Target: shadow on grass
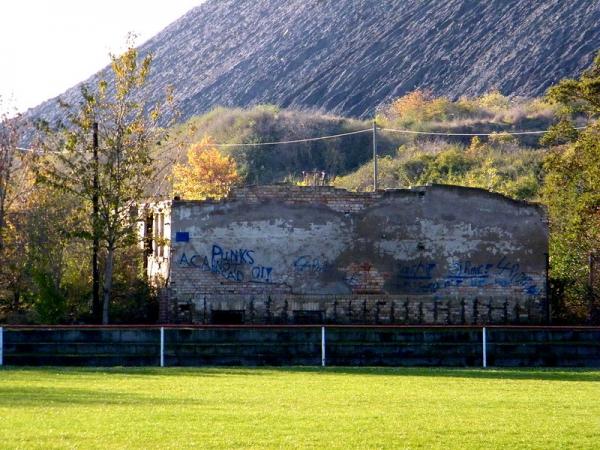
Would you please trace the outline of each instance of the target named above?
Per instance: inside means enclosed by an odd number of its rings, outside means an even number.
[[[4,367],[0,372],[29,372],[33,375],[40,372],[49,372],[62,377],[75,376],[79,377],[103,375],[112,375],[133,377],[199,377],[254,376],[266,376],[294,374],[335,375],[362,376],[414,377],[436,377],[474,379],[527,380],[559,381],[566,382],[600,382],[600,369],[566,368],[494,368],[486,369],[464,368],[421,368],[359,367],[328,367],[324,368],[304,366],[284,367],[269,367],[265,366],[251,367],[175,367],[159,368],[137,367],[94,368],[52,367]],[[4,391],[0,390],[0,399]],[[122,394],[116,393],[117,397]]]
[[[33,406],[50,406],[54,404],[77,406],[80,405],[127,405],[140,404],[154,402],[162,402],[162,400],[150,399],[146,397],[130,393],[118,392],[110,392],[99,390],[75,388],[7,386],[0,386],[0,406],[20,407]]]

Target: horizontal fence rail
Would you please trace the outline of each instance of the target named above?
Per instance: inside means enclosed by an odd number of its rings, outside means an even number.
[[[422,325],[252,325],[139,325],[27,326],[6,325],[0,328],[0,364],[17,365],[138,366],[205,366],[232,365],[383,366],[532,367],[549,366],[578,367],[600,367],[600,327],[520,326]]]

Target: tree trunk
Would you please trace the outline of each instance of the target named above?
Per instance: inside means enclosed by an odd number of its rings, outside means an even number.
[[[12,312],[18,312],[19,308],[20,300],[20,290],[19,288],[15,288],[13,294],[12,309],[11,307]]]
[[[109,324],[109,307],[112,288],[113,275],[114,249],[113,247],[109,245],[107,253],[105,268],[104,280],[103,287],[103,299],[102,324]]]
[[[98,257],[99,256],[100,242],[98,229],[99,227],[99,179],[98,140],[98,122],[93,122],[93,164],[94,162],[92,201],[92,205],[93,209],[92,214],[93,236],[92,275],[93,282],[92,287],[92,315],[94,323],[100,323],[102,316],[102,306],[100,300],[100,277]]]
[[[5,224],[4,220],[5,210],[4,206],[5,202],[5,193],[4,191],[0,191],[0,252],[2,252],[4,244],[3,237],[4,230]]]
[[[94,229],[93,247],[92,252],[93,252],[92,259],[92,313],[93,323],[100,324],[102,317],[102,307],[100,299],[100,272],[98,259],[99,253],[99,242],[97,236],[97,231]]]

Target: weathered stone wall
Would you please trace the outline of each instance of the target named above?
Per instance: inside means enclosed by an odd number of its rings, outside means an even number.
[[[175,201],[162,207],[170,210],[171,252],[167,258],[169,266],[167,307],[163,309],[162,320],[205,323],[230,320],[252,323],[328,322],[345,323],[472,323],[541,322],[544,317],[546,290],[547,225],[542,207],[478,189],[436,185],[406,190],[354,193],[329,187],[298,187],[281,185],[244,188],[233,192],[226,200],[219,202]]]

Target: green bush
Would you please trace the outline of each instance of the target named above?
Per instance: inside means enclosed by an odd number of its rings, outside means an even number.
[[[36,292],[34,303],[34,307],[39,322],[45,324],[56,324],[64,321],[67,311],[67,301],[63,293],[56,285],[53,277],[49,274],[45,272],[36,272],[32,277],[35,284]]]
[[[503,151],[504,142],[485,143],[476,138],[470,147],[466,148],[459,145],[439,144],[439,150],[433,151],[427,146],[401,146],[395,157],[381,160],[379,166],[380,188],[403,188],[431,183],[452,184],[483,188],[504,194],[516,199],[527,200],[537,200],[539,193],[542,175],[543,151],[523,148],[518,148],[508,153]],[[339,177],[333,182],[337,186],[352,190],[369,190],[372,185],[372,163],[368,162],[356,171],[343,177]]]

